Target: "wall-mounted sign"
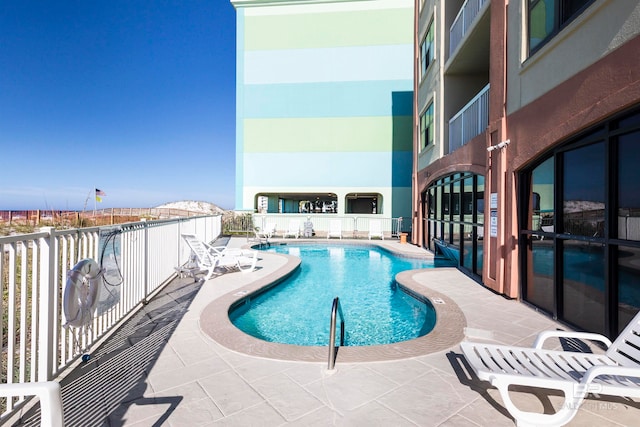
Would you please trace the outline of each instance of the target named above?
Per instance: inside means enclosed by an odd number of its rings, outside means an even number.
[[[496,193],[491,193],[490,196],[490,209],[497,209],[498,207],[498,194]]]
[[[490,213],[490,237],[497,237],[498,233],[498,219],[497,210],[491,210]]]

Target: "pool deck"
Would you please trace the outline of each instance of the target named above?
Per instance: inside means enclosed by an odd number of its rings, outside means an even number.
[[[289,263],[285,257],[265,253],[260,255],[257,270],[251,273],[231,272],[214,277],[205,283],[194,282],[191,278],[177,278],[93,352],[91,361],[78,366],[61,379],[66,424],[73,426],[329,426],[513,426],[514,422],[504,408],[498,392],[469,373],[457,342],[410,357],[373,361],[344,361],[338,351],[335,370],[327,370],[327,361],[304,362],[249,355],[231,349],[210,337],[218,318],[211,314],[212,304],[231,295],[240,294],[245,287],[271,280]],[[496,295],[454,268],[438,268],[418,271],[409,278],[420,286],[446,296],[445,303],[458,307],[463,315],[463,324],[458,324],[469,340],[482,340],[508,344],[530,345],[538,332],[547,329],[566,328],[522,303]],[[639,425],[640,404],[631,400],[604,397],[585,401],[570,426],[618,426]],[[559,395],[517,393],[515,400],[525,408],[541,410],[562,403]],[[385,240],[382,244],[391,250],[429,258],[431,254],[410,244],[401,244],[396,240]],[[246,238],[231,238],[228,247],[246,246]]]

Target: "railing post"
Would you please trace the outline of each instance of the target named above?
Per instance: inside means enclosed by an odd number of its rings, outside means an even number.
[[[143,252],[144,268],[143,272],[144,276],[143,278],[144,288],[144,295],[143,300],[146,304],[149,293],[148,286],[149,268],[149,237],[148,233],[149,231],[149,227],[147,223],[143,224],[144,228],[144,245]]]
[[[56,241],[53,227],[46,227],[41,230],[48,235],[43,237],[39,241],[40,259],[39,292],[40,298],[38,309],[39,316],[38,337],[38,348],[40,349],[37,360],[38,366],[38,381],[48,381],[52,379],[54,355],[55,349],[53,344],[54,330],[58,327],[54,323],[54,312],[57,308],[55,304],[56,280]]]
[[[338,296],[333,299],[332,309],[330,323],[329,349],[328,364],[328,370],[333,370],[335,366],[336,349],[335,342],[335,331],[337,324],[337,316],[340,315],[340,326],[341,330],[340,337],[340,346],[344,345],[345,330],[344,323],[344,317]]]
[[[181,266],[181,250],[180,250],[182,230],[184,221],[183,219],[182,219],[178,221],[177,229],[176,248],[176,266]]]
[[[337,310],[338,298],[336,297],[333,302],[331,318],[330,323],[329,350],[328,361],[328,370],[334,369],[335,365],[335,336],[336,320]]]
[[[358,237],[357,234],[358,230],[357,223],[358,218],[356,217],[354,217],[353,220],[353,238],[357,238]]]

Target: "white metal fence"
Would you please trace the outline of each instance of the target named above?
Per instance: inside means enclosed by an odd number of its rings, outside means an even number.
[[[489,93],[490,85],[488,84],[449,121],[449,153],[451,153],[465,144],[478,135],[484,132],[488,125],[489,109]]]
[[[180,219],[132,223],[102,228],[88,228],[69,230],[42,229],[39,233],[0,237],[0,300],[2,356],[0,367],[0,384],[39,382],[51,380],[78,358],[84,349],[88,349],[144,303],[147,298],[176,276],[175,267],[183,264],[188,260],[189,252],[181,238],[181,233],[190,233],[205,241],[212,241],[221,234],[221,216],[204,216]],[[68,273],[79,260],[90,257],[100,263],[101,250],[100,237],[111,231],[118,236],[119,268],[118,298],[110,308],[94,315],[90,327],[81,332],[77,328],[65,327],[63,308],[63,295]],[[0,402],[1,411],[0,424],[23,399],[3,398]]]
[[[411,219],[384,217],[373,215],[357,215],[339,216],[328,214],[253,214],[253,226],[262,230],[266,228],[271,224],[275,225],[276,233],[276,237],[280,236],[289,229],[290,224],[292,220],[297,220],[300,228],[308,220],[312,222],[314,232],[317,237],[325,237],[329,229],[330,221],[335,220],[340,220],[342,229],[343,237],[348,238],[367,238],[370,227],[370,221],[375,220],[381,221],[382,230],[386,238],[398,237],[400,232],[406,232],[410,231],[411,223]]]

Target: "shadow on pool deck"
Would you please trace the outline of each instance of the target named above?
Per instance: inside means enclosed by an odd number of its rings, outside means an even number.
[[[326,370],[327,362],[299,362],[251,356],[233,351],[210,338],[202,329],[201,317],[209,304],[257,281],[265,280],[287,264],[282,257],[261,256],[258,270],[251,274],[229,273],[211,279],[202,285],[186,279],[176,279],[143,309],[129,320],[93,354],[92,362],[78,367],[62,380],[65,418],[69,426],[206,426],[211,425],[254,426],[349,426],[382,425],[405,426],[512,426],[513,422],[504,409],[497,391],[472,376],[457,344],[439,351],[392,361],[346,363],[338,357],[335,371]],[[498,296],[454,268],[419,270],[409,276],[418,285],[444,295],[459,307],[467,323],[466,332],[470,339],[483,339],[508,344],[531,344],[538,331],[565,327],[521,303]],[[571,425],[635,425],[640,414],[639,406],[631,400],[587,399]],[[549,410],[559,402],[556,395],[517,393],[516,402],[530,409]],[[426,256],[430,255],[420,248],[391,241],[384,243]],[[228,246],[245,246],[246,239],[233,238]],[[36,425],[35,414],[24,425]]]
[[[149,405],[165,408],[164,414],[159,414],[157,425],[164,423],[183,400],[183,395],[144,398],[144,394],[147,389],[146,379],[148,374],[153,368],[167,343],[203,284],[185,279],[178,279],[173,281],[158,295],[136,313],[100,346],[91,352],[91,359],[85,363],[79,363],[76,368],[61,379],[65,425],[72,426],[125,425],[127,420],[123,416],[133,404],[140,406]],[[18,425],[39,425],[39,411],[33,411],[26,414]]]

